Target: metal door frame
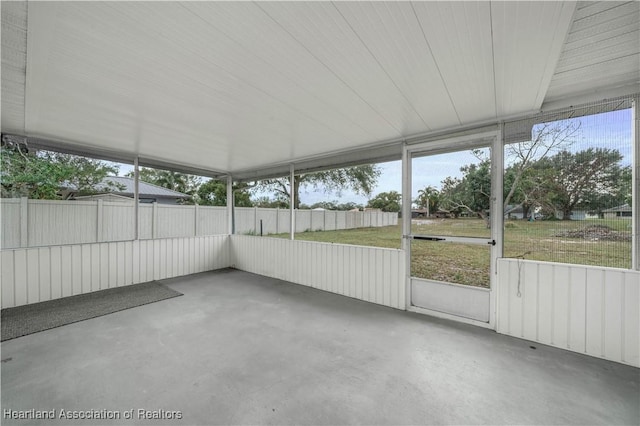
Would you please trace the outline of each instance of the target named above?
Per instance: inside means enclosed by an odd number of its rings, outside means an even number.
[[[461,136],[438,139],[431,142],[425,142],[414,144],[407,144],[403,145],[402,162],[403,182],[402,191],[403,195],[402,216],[402,247],[405,252],[406,260],[405,264],[406,271],[405,278],[407,310],[455,320],[488,328],[495,329],[496,321],[497,267],[497,259],[502,256],[503,248],[503,196],[503,178],[504,159],[502,135],[502,124],[494,130]],[[472,291],[484,291],[489,293],[489,322],[484,322],[456,315],[423,308],[412,305],[411,248],[412,235],[411,226],[412,161],[417,155],[426,156],[465,150],[488,146],[491,150],[491,198],[490,213],[491,235],[484,243],[492,240],[494,244],[491,249],[490,268],[490,289],[471,288],[464,286]],[[465,237],[448,237],[447,240],[453,242],[478,242]],[[447,285],[462,287],[451,282]]]

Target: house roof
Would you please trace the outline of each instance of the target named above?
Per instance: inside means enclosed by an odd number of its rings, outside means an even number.
[[[211,176],[230,175],[243,180],[288,173],[290,165],[302,170],[401,158],[401,144],[448,132],[491,125],[510,118],[637,93],[640,82],[640,2],[323,2],[99,2],[2,2],[2,132],[27,139],[32,145],[132,163],[137,156],[141,165]]]
[[[611,208],[603,210],[603,213],[612,212],[630,212],[632,211],[631,206],[628,205],[628,204],[625,204]]]
[[[134,179],[130,177],[109,176],[104,178],[102,182],[94,187],[94,190],[98,192],[107,192],[111,194],[115,194],[129,197],[133,197],[134,193]],[[139,197],[144,198],[176,198],[187,199],[191,197],[186,194],[165,188],[139,180]],[[74,193],[78,189],[72,184],[67,184],[64,188],[66,193]]]
[[[146,197],[179,198],[190,198],[190,196],[183,193],[158,186],[150,183],[139,180],[139,197]],[[130,177],[119,177],[111,176],[106,178],[102,181],[106,189],[116,194],[133,196],[134,190],[134,179]],[[108,183],[114,184],[109,186]],[[114,189],[113,185],[117,186]]]

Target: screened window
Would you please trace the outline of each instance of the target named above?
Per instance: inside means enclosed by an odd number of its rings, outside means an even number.
[[[505,145],[504,195],[505,213],[504,256],[555,262],[625,268],[631,268],[632,236],[632,142],[631,109],[621,110],[538,124],[533,127],[530,140]]]

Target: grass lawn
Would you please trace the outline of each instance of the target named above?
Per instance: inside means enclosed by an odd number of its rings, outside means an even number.
[[[521,220],[505,222],[504,245],[504,256],[544,261],[626,268],[631,267],[631,220],[618,220],[590,219],[579,221],[541,221],[529,222]],[[475,245],[412,240],[412,276],[462,284],[489,287],[490,252],[489,247]],[[393,248],[401,248],[401,224],[394,226],[331,231],[321,231],[297,233],[294,238],[301,240]],[[412,229],[413,234],[489,237],[489,231],[483,221],[478,219],[431,219],[413,222]],[[277,234],[270,237],[288,238],[289,234]],[[586,230],[594,230],[584,234]]]

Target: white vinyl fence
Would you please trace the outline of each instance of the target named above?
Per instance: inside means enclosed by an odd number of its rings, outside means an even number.
[[[398,214],[378,211],[366,211],[362,212],[321,210],[296,210],[295,227],[295,232],[299,232],[349,229],[367,227],[379,227],[397,225],[398,221]],[[235,208],[235,234],[267,235],[289,232],[290,222],[290,211],[286,209],[252,208]]]
[[[0,206],[2,229],[2,248],[34,247],[43,246],[134,240],[134,204],[125,202],[91,201],[74,201],[34,200],[22,198],[20,199],[1,199]],[[227,234],[227,213],[225,207],[215,207],[154,204],[139,204],[139,239],[152,239]]]
[[[23,198],[0,200],[1,236],[2,249],[134,240],[134,206],[133,202],[82,201],[34,200]],[[183,205],[139,204],[139,236],[140,240],[227,234],[227,207]],[[396,225],[398,220],[396,213],[385,213],[374,211],[352,212],[296,210],[296,232]],[[235,208],[235,229],[237,234],[249,234],[262,235],[288,232],[290,224],[289,209]]]

